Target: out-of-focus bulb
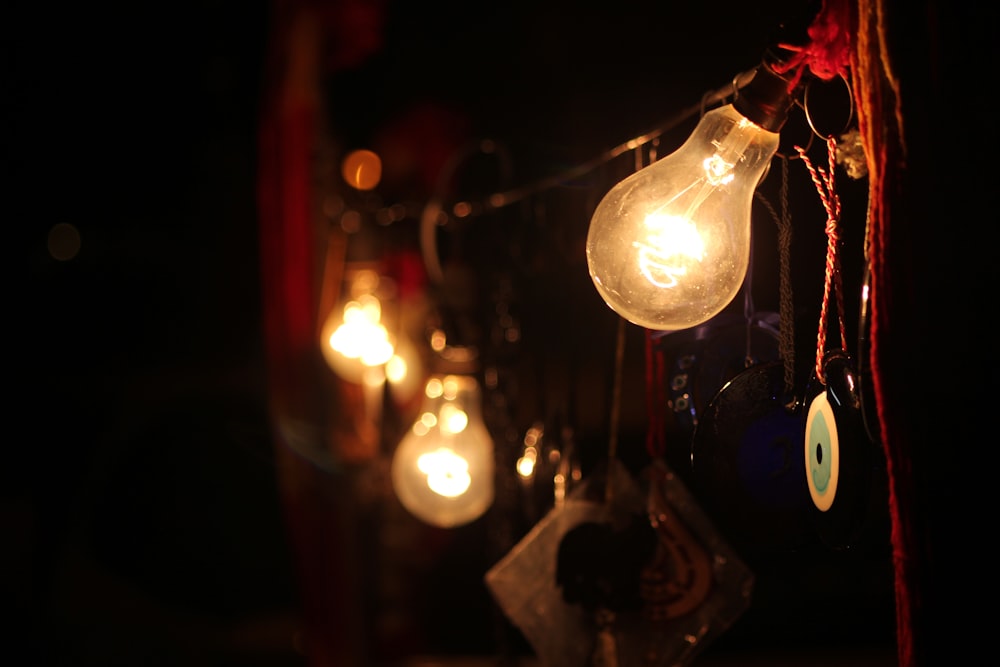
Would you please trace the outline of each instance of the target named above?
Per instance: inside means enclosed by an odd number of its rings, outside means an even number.
[[[481,416],[481,394],[478,382],[470,375],[432,375],[427,382],[420,411],[413,425],[398,445],[392,460],[391,477],[394,490],[401,503],[409,512],[426,523],[445,528],[466,524],[482,516],[492,504],[494,497],[494,445]]]
[[[763,64],[737,101],[704,113],[690,137],[673,153],[640,170],[614,186],[599,203],[591,219],[586,246],[588,268],[595,287],[608,306],[630,322],[654,330],[677,330],[695,327],[720,313],[740,291],[748,269],[751,243],[751,208],[753,195],[779,145],[779,133],[792,99],[785,80]]]
[[[374,292],[378,282],[378,275],[371,271],[362,271],[353,281],[349,298],[331,311],[321,331],[321,348],[328,365],[341,377],[352,382],[381,382],[385,378],[383,366],[392,359],[395,352],[395,340],[383,323],[381,302]]]

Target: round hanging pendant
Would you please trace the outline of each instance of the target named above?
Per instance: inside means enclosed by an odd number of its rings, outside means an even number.
[[[663,384],[667,398],[667,460],[674,469],[686,475],[690,465],[692,437],[696,426],[709,402],[726,383],[747,367],[748,360],[754,364],[779,360],[778,339],[778,317],[776,313],[762,312],[748,323],[745,316],[724,314],[694,329],[670,333],[657,339],[656,344],[666,357],[666,376]]]
[[[802,417],[785,392],[783,363],[771,362],[749,367],[737,374],[710,401],[695,430],[692,448],[692,487],[707,512],[730,541],[745,551],[778,551],[799,547],[814,537],[809,520],[808,494],[802,474]]]
[[[823,364],[826,385],[819,382],[814,373],[807,388],[803,451],[804,469],[810,499],[813,522],[822,541],[833,548],[847,548],[856,540],[862,529],[871,495],[873,448],[864,420],[858,379],[847,353],[839,350],[827,354]]]
[[[829,511],[836,496],[839,479],[840,464],[838,431],[836,421],[826,393],[819,394],[811,401],[807,415],[804,458],[805,458],[807,483],[813,505],[822,512]]]

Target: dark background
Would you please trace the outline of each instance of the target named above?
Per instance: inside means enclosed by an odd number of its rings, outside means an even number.
[[[266,408],[256,193],[258,124],[271,8],[267,2],[216,1],[148,5],[41,5],[4,9],[4,144],[8,231],[17,239],[7,331],[14,336],[9,431],[3,495],[8,534],[4,586],[20,613],[14,628],[32,664],[99,665],[304,664],[296,642],[302,611],[283,519]],[[800,23],[815,5],[787,0],[749,8],[737,3],[618,2],[592,6],[554,2],[452,7],[389,1],[384,7],[384,41],[369,58],[326,78],[330,128],[342,148],[384,145],[404,163],[409,150],[430,154],[442,145],[409,142],[427,126],[443,134],[442,142],[494,138],[511,160],[498,189],[535,183],[654,128],[757,63],[783,23]],[[532,221],[517,291],[524,323],[524,366],[556,360],[540,392],[525,391],[517,405],[516,427],[566,397],[606,393],[616,321],[592,291],[580,253],[589,207],[613,181],[613,171],[598,171],[543,196],[547,222]],[[892,646],[892,586],[884,518],[878,510],[860,548],[840,554],[811,541],[795,550],[740,544],[760,577],[753,607],[722,641],[719,650],[795,646]],[[496,517],[450,534],[411,532],[413,553],[437,553],[406,569],[378,550],[378,528],[368,527],[355,547],[385,567],[414,577],[390,609],[370,600],[364,611],[375,656],[523,654],[528,648],[498,614],[481,586],[482,574],[539,513],[505,521]],[[823,215],[805,171],[795,167],[795,204],[808,221],[796,231],[797,358],[810,360],[822,281]],[[622,456],[640,463],[643,424],[642,333],[631,327]],[[860,280],[861,185],[844,181],[846,287],[854,300]],[[760,310],[778,309],[772,230],[764,217],[755,294]],[[583,409],[573,414],[587,462],[599,460],[608,437],[605,418]],[[388,201],[427,198],[432,181],[402,167],[388,177],[382,194]],[[72,223],[82,235],[81,251],[72,261],[58,262],[47,253],[47,234],[58,223]],[[468,251],[481,266],[504,269],[507,256],[473,244]],[[682,139],[694,118],[663,136],[663,150]],[[462,594],[432,587],[457,578]],[[798,118],[789,121],[789,134],[807,137]],[[778,184],[771,174],[762,189],[775,198]]]

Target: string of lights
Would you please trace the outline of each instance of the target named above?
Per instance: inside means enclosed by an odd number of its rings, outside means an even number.
[[[480,200],[460,199],[447,206],[442,192],[435,193],[423,206],[420,216],[420,244],[425,267],[432,282],[439,283],[444,279],[437,248],[435,229],[446,224],[452,218],[460,219],[473,217],[508,207],[582,177],[630,151],[635,151],[657,140],[663,135],[714,106],[725,103],[735,98],[743,87],[754,77],[755,69],[739,72],[729,83],[707,91],[698,102],[676,112],[655,128],[608,149],[588,160],[536,181],[505,190],[495,192]],[[470,152],[493,153],[496,149],[496,143],[485,139],[457,153],[445,169],[440,181],[447,184],[453,172]]]
[[[579,178],[630,151],[638,149],[656,140],[666,133],[715,105],[724,103],[734,98],[753,76],[755,70],[751,69],[738,74],[728,83],[705,93],[698,103],[690,105],[676,112],[655,128],[606,150],[593,158],[536,181],[507,190],[493,193],[480,202],[460,201],[452,205],[452,214],[458,217],[465,217],[471,214],[504,208]]]

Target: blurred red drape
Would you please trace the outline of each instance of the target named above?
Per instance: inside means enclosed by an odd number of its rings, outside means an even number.
[[[281,493],[289,538],[298,575],[303,627],[302,648],[311,667],[326,667],[364,664],[366,646],[350,506],[350,477],[334,457],[328,459],[331,410],[338,399],[331,390],[317,343],[319,295],[325,237],[317,237],[321,195],[317,183],[316,157],[324,138],[324,101],[321,92],[322,77],[333,68],[350,66],[379,46],[364,30],[353,32],[358,44],[333,39],[367,15],[350,12],[363,4],[349,0],[330,1],[273,0],[260,115],[258,191],[263,312],[269,405]],[[375,11],[381,11],[377,3],[366,3]],[[308,455],[315,452],[326,465]]]

